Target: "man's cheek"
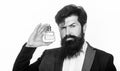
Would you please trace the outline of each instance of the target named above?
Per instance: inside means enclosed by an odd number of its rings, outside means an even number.
[[[62,39],[66,36],[62,34],[59,36],[61,36],[61,40]]]

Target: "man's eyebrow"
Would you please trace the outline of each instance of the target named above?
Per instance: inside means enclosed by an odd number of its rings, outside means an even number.
[[[77,23],[73,22],[72,24],[68,25],[69,26],[75,25]],[[65,24],[61,24],[60,27],[66,27]]]
[[[60,25],[61,28],[65,27],[65,25]]]
[[[72,25],[75,25],[75,23],[74,21],[71,25],[70,23],[70,27]]]

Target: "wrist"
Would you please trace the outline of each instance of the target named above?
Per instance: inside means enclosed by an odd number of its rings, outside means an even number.
[[[25,46],[31,48],[35,48],[37,47],[31,44],[27,43],[26,44]]]

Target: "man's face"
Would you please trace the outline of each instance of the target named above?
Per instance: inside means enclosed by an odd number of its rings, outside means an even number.
[[[81,26],[78,20],[78,16],[72,15],[70,16],[66,18],[65,18],[64,22],[59,25],[60,35],[62,40],[66,35],[72,35],[78,37],[82,37],[80,36],[81,32]],[[67,40],[74,40],[72,38],[68,38]]]
[[[66,18],[65,19],[64,23],[61,23],[59,26],[61,38],[61,47],[62,45],[61,52],[61,58],[66,58],[66,57],[70,58],[74,56],[75,54],[76,56],[76,53],[80,51],[84,42],[84,36],[83,29],[80,24],[78,20],[78,17],[74,15],[72,15]]]

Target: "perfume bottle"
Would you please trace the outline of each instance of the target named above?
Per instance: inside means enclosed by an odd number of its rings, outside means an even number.
[[[47,28],[47,33],[46,31],[43,37],[43,41],[46,42],[54,42],[55,40],[55,35],[53,31],[51,31],[51,27],[50,24]]]

